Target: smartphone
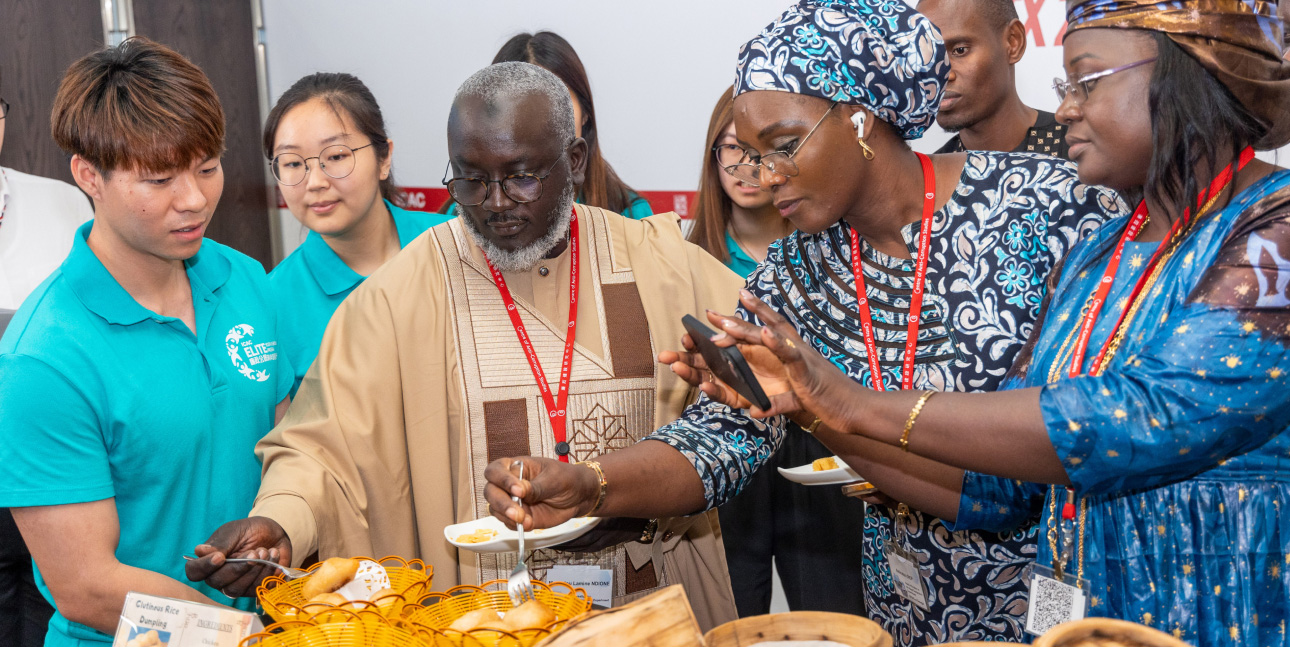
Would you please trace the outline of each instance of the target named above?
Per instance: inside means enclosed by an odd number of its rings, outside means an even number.
[[[771,404],[751,368],[737,347],[719,347],[710,339],[718,333],[693,316],[687,314],[683,317],[682,322],[709,369],[717,377],[749,401],[765,411],[771,409]]]

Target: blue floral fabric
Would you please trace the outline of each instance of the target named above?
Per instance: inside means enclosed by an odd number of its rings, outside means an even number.
[[[1029,363],[1013,387],[1044,386],[1040,402],[1050,438],[1084,506],[1082,551],[1066,569],[1083,573],[1092,586],[1091,615],[1121,618],[1151,625],[1196,645],[1290,645],[1285,628],[1290,617],[1290,451],[1290,388],[1290,292],[1290,170],[1263,178],[1237,196],[1228,207],[1198,225],[1169,258],[1128,325],[1120,349],[1102,376],[1067,378],[1065,342],[1078,325],[1080,310],[1105,270],[1109,251],[1125,228],[1123,221],[1108,225],[1071,254]],[[978,475],[965,480],[957,527],[1004,529],[1042,510],[1045,534],[1053,498],[1043,503],[1044,487]],[[1129,251],[1103,315],[1089,348],[1100,349],[1127,301],[1129,291],[1156,245]],[[1041,541],[1037,562],[1051,565],[1054,551]]]
[[[740,49],[734,95],[756,90],[783,91],[863,106],[896,128],[905,139],[918,139],[934,121],[949,71],[944,44],[933,23],[900,0],[801,0]]]
[[[1046,289],[1046,276],[1079,238],[1097,228],[1107,217],[1125,213],[1124,204],[1110,191],[1077,183],[1074,165],[1052,157],[1015,153],[970,152],[953,197],[935,214],[913,381],[917,389],[972,391],[993,390],[998,386],[1031,331]],[[882,549],[897,529],[893,513],[886,509],[869,505],[865,526],[863,579],[869,615],[891,633],[901,647],[956,640],[1020,639],[1027,598],[1022,576],[1035,551],[1034,530],[1005,528],[1003,533],[949,532],[940,520],[916,512],[901,523],[902,541],[919,555],[928,590],[937,592],[929,612],[918,608],[895,592]],[[840,223],[817,235],[795,233],[773,244],[764,263],[750,277],[747,288],[789,320],[805,340],[858,383],[872,384],[859,322],[849,246],[849,226]],[[674,446],[690,460],[702,478],[709,505],[720,505],[739,492],[763,463],[777,451],[789,427],[783,418],[759,420],[702,398],[677,421],[648,437]],[[885,386],[899,389],[915,261],[888,256],[862,242],[862,262]],[[902,230],[911,255],[917,253],[918,222]],[[753,318],[740,307],[739,316]]]

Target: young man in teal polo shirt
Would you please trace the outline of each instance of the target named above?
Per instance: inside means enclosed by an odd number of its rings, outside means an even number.
[[[144,39],[132,39],[74,62],[62,81],[53,110],[54,139],[70,154],[73,177],[94,202],[95,219],[78,230],[67,260],[23,303],[0,342],[0,507],[10,507],[35,560],[39,587],[56,608],[45,645],[58,647],[108,644],[128,591],[230,605],[231,599],[208,587],[183,583],[183,554],[226,519],[247,514],[259,485],[260,467],[252,448],[285,411],[293,370],[277,349],[276,317],[264,271],[254,260],[203,237],[222,191],[223,112],[206,76],[178,53]]]

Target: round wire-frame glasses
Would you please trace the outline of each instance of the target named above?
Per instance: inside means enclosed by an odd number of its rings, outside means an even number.
[[[316,160],[318,168],[329,177],[336,179],[342,179],[350,175],[356,166],[355,152],[371,147],[375,143],[370,143],[354,149],[340,144],[326,147],[317,156],[305,157],[295,153],[283,153],[276,156],[270,162],[272,173],[279,183],[285,186],[295,186],[304,181],[310,169],[308,164],[309,160]]]
[[[764,156],[755,155],[737,146],[733,147],[739,152],[739,158],[731,159],[735,152],[727,149],[728,145],[714,147],[718,162],[726,172],[747,185],[758,188],[761,184],[761,175],[763,170],[786,177],[796,177],[800,171],[794,159],[814,133],[837,105],[839,101],[834,101],[807,134],[794,147],[792,151],[776,151]]]

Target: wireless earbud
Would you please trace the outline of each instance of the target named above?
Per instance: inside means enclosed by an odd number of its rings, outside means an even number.
[[[866,119],[867,113],[863,111],[860,111],[853,114],[850,118],[857,132],[857,136],[862,137]]]

